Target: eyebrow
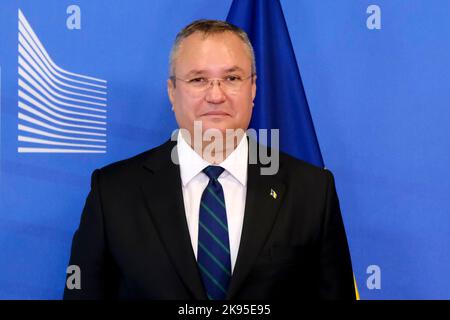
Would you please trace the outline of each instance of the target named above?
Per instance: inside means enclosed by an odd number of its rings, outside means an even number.
[[[204,70],[192,70],[186,74],[186,76],[190,76],[201,75],[205,74],[207,72]]]
[[[194,70],[196,69],[189,71],[186,75],[186,77],[199,75],[203,75],[207,73],[209,71],[200,69],[201,70]],[[224,70],[224,73],[229,73],[238,71],[243,72],[245,71],[240,67],[238,66],[233,66]]]
[[[225,72],[228,73],[238,71],[244,72],[244,70],[238,66],[233,66],[233,67],[226,69]]]

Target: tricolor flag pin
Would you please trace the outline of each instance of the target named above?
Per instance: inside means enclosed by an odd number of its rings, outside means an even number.
[[[277,194],[272,188],[270,191],[270,195],[275,199],[277,198]]]

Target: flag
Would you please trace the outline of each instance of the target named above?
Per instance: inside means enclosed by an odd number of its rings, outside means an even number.
[[[255,55],[257,76],[257,93],[250,127],[256,129],[280,129],[280,150],[317,166],[324,167],[323,160],[311,116],[302,81],[281,5],[279,0],[233,0],[232,4],[227,17],[227,21],[241,28],[246,31],[253,46]],[[354,280],[355,291],[357,300],[360,299],[355,277]]]
[[[257,93],[250,128],[257,129],[280,129],[280,150],[317,166],[323,167],[323,161],[309,109],[296,59],[281,6],[279,0],[234,0],[228,14],[227,21],[241,28],[247,32],[255,52],[257,77]]]

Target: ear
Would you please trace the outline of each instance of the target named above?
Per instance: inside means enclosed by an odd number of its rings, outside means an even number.
[[[167,90],[169,99],[172,105],[172,111],[173,109],[174,101],[174,97],[175,93],[174,90],[176,89],[172,80],[170,79],[168,79],[167,82]]]

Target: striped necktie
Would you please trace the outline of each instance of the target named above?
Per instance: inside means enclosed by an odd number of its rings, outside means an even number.
[[[229,284],[231,275],[231,266],[228,228],[225,204],[223,190],[221,185],[217,179],[225,169],[219,166],[208,166],[202,171],[210,178],[209,182],[202,195],[201,199],[199,217],[198,246],[198,255],[197,260],[200,272],[207,295],[210,300],[221,300],[225,299]]]

